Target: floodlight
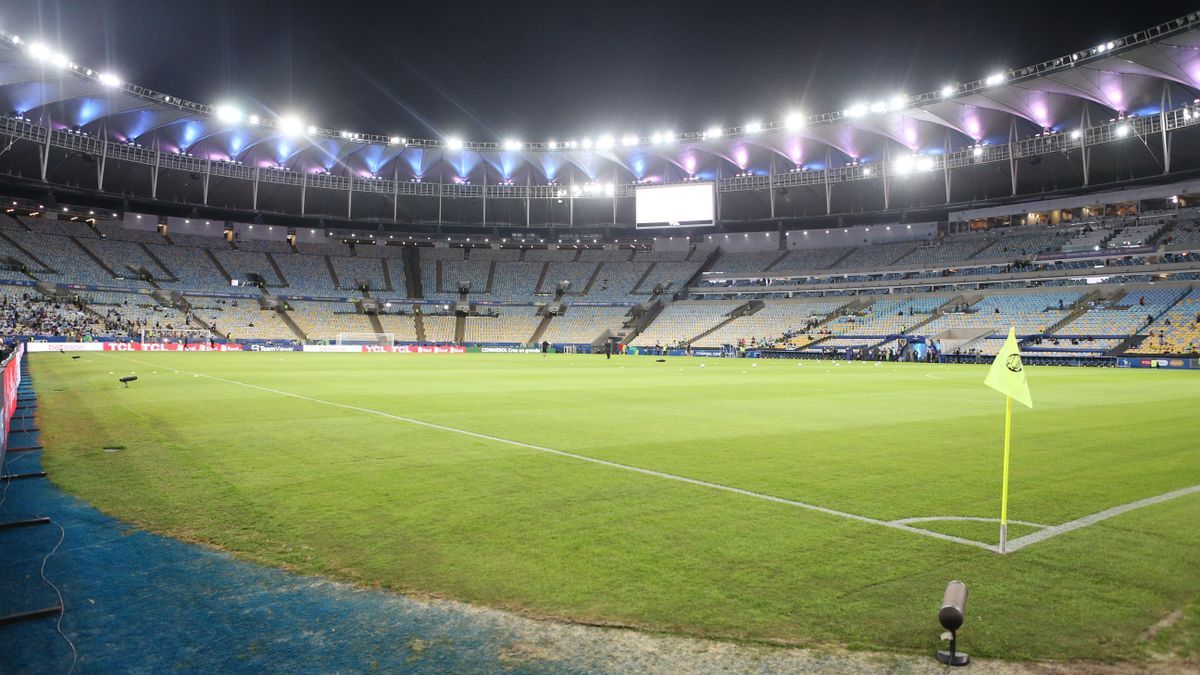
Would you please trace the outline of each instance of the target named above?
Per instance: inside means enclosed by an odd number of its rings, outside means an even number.
[[[990,75],[986,78],[985,83],[988,86],[994,86],[1003,83],[1005,79],[1005,75],[1002,73],[997,73]]]
[[[792,130],[798,129],[804,126],[806,121],[804,115],[799,112],[794,112],[787,115],[785,119],[785,125],[787,129]]]
[[[120,78],[111,73],[100,73],[97,78],[100,83],[104,86],[112,88],[115,88],[120,86],[122,82]]]
[[[512,151],[516,151],[521,150],[522,144],[519,140],[509,139],[504,141],[503,146],[505,150]]]
[[[260,123],[260,119],[258,115],[251,114],[247,119],[248,123],[252,125],[257,125]]]
[[[845,112],[846,116],[853,118],[860,117],[866,114],[867,110],[867,105],[859,103],[851,106]]]
[[[1129,124],[1122,124],[1116,127],[1115,131],[1116,137],[1123,138],[1127,136],[1130,130]]]
[[[749,134],[756,134],[760,132],[762,128],[762,124],[756,121],[747,123],[744,127],[744,133]]]
[[[922,157],[917,160],[916,165],[917,169],[921,171],[926,172],[933,170],[934,166],[934,160],[930,157]]]
[[[977,158],[982,156],[983,152],[983,148],[980,146],[975,146],[972,151],[973,156]]]
[[[461,150],[463,147],[463,141],[456,137],[451,137],[446,139],[444,143],[446,148],[450,150]]]
[[[311,135],[316,135],[319,131],[318,126],[317,128],[315,125],[311,125],[307,127],[307,133]]]
[[[663,134],[660,132],[655,132],[651,137],[652,143],[656,145],[663,143]]]
[[[668,143],[673,141],[677,137],[674,131],[669,130],[663,132],[664,142]]]
[[[1081,130],[1077,129],[1071,132],[1070,137],[1073,139],[1079,139],[1081,136]]]
[[[872,173],[872,169],[869,167],[867,167],[862,170],[862,175],[866,177],[869,177]]]
[[[900,157],[894,162],[893,167],[895,171],[898,175],[906,174],[912,171],[914,164],[914,159],[911,157]]]
[[[235,124],[240,123],[243,117],[243,112],[232,106],[223,104],[215,107],[214,111],[218,120],[227,124]]]
[[[43,43],[36,42],[30,44],[28,48],[28,52],[31,57],[40,61],[49,61],[53,55],[53,53],[51,49]]]
[[[907,97],[903,95],[894,95],[889,101],[889,107],[893,109],[899,109],[905,107],[907,99]]]
[[[604,186],[604,191],[607,196],[613,196],[615,193],[615,186],[611,183],[606,183]]]
[[[940,93],[943,98],[947,98],[952,96],[955,92],[955,88],[951,85],[947,85],[942,88]]]
[[[402,143],[405,141],[401,137],[393,136],[389,138],[389,145],[397,145]]]
[[[886,102],[880,101],[871,104],[870,108],[870,112],[878,114],[886,111],[888,106]]]
[[[553,150],[557,149],[558,148],[558,144],[555,140],[551,140],[546,143],[548,149]]]
[[[606,150],[612,148],[615,142],[613,136],[609,134],[605,134],[600,137],[597,142],[597,149]]]
[[[583,149],[587,150],[593,148],[593,140],[589,137],[584,137],[581,143]]]
[[[284,117],[279,119],[278,124],[279,129],[286,135],[296,135],[300,134],[305,125],[296,117]]]
[[[631,147],[637,145],[639,140],[636,135],[625,135],[622,140],[622,145],[626,147]]]
[[[706,139],[717,138],[721,137],[723,134],[723,130],[719,127],[712,127],[705,132],[704,136]]]

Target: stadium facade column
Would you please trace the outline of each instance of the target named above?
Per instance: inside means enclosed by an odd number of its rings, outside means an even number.
[[[770,218],[775,220],[776,214],[775,189],[775,182],[776,162],[777,156],[772,153],[771,162],[769,169],[769,182],[768,186],[769,196]]]
[[[887,210],[890,208],[890,179],[888,171],[890,167],[890,146],[884,143],[884,156],[881,168],[881,175],[883,183],[884,197],[884,209]]]
[[[159,172],[161,161],[161,152],[157,138],[155,139],[155,162],[152,170],[151,193],[151,199],[157,199],[157,191],[159,176]]]
[[[720,188],[721,182],[721,164],[718,162],[715,173],[715,183],[716,183],[714,191],[715,197],[715,216],[714,220],[717,224],[721,222],[721,192]]]
[[[39,121],[39,127],[45,128],[45,143],[39,147],[40,173],[42,182],[47,182],[48,172],[48,163],[51,145],[52,129],[45,121],[46,112],[44,108],[42,112],[43,117]]]
[[[823,171],[823,175],[826,203],[826,211],[827,215],[831,215],[831,195],[830,168],[832,159],[831,148],[827,146],[826,161]]]
[[[203,187],[202,204],[206,206],[208,205],[209,191],[212,163],[211,158],[205,160],[205,172],[202,183]]]
[[[350,172],[348,176],[348,192],[347,215],[347,219],[352,219],[353,189],[353,172]]]
[[[530,196],[532,181],[532,169],[527,176],[527,186],[525,198],[525,226],[530,228],[530,211],[531,207],[530,200]]]
[[[398,171],[397,162],[393,162],[393,216],[392,221],[398,221],[398,212],[399,190]]]
[[[486,162],[483,162],[482,196],[482,219],[481,224],[486,226],[487,220],[487,177]]]
[[[1083,176],[1083,185],[1086,186],[1090,184],[1090,152],[1087,145],[1088,135],[1088,126],[1090,122],[1087,105],[1085,104],[1082,109],[1080,128],[1080,140],[1082,160]]]
[[[97,179],[98,191],[104,192],[104,184],[107,153],[109,143],[105,140],[102,144],[102,149],[99,161],[97,165]],[[107,122],[103,122],[99,138],[107,139]]]
[[[616,187],[618,178],[614,171],[614,176],[613,181],[614,187],[612,199],[612,222],[615,227],[617,220],[617,204]]]
[[[570,197],[568,202],[569,208],[569,217],[568,226],[574,226],[574,214],[575,188],[572,176],[572,180],[570,186]]]
[[[1168,82],[1164,80],[1163,84],[1159,118],[1160,125],[1163,156],[1163,171],[1164,175],[1170,173],[1170,166],[1171,162],[1170,151],[1170,139],[1168,134],[1167,125],[1166,112],[1171,105],[1171,101]]]
[[[1016,132],[1016,119],[1014,116],[1011,120],[1008,147],[1011,181],[1011,193],[1014,197],[1017,193],[1018,171],[1017,160],[1015,154]]]
[[[306,163],[302,163],[302,175],[300,201],[300,215],[306,215],[306,197],[307,185],[309,178]]]
[[[255,169],[252,187],[252,209],[257,211],[258,205],[258,197],[261,166],[256,166]]]
[[[944,151],[942,157],[946,204],[951,204],[951,181],[950,164],[949,160],[951,149],[950,131],[947,129],[945,134],[944,147]]]
[[[437,189],[438,197],[438,225],[440,226],[442,222],[443,212],[443,196],[445,180],[444,179],[444,169],[442,169]]]

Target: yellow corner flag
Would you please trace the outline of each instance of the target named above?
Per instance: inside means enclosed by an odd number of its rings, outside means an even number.
[[[1030,408],[1033,406],[1015,333],[1015,328],[1010,328],[1008,336],[1003,346],[997,355],[985,380],[986,385]]]
[[[1010,327],[1008,337],[995,359],[985,380],[985,384],[1006,396],[1006,410],[1002,482],[1002,495],[1000,539],[998,550],[1001,554],[1006,553],[1007,541],[1007,516],[1009,471],[1011,439],[1012,401],[1017,400],[1029,408],[1033,407],[1019,350],[1014,327]]]

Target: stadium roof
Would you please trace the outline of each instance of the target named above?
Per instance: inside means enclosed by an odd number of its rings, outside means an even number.
[[[504,140],[413,139],[323,128],[304,121],[238,108],[232,103],[200,104],[138,86],[67,60],[50,46],[26,42],[18,36],[5,33],[0,56],[0,108],[41,125],[201,158],[315,173],[407,179],[444,176],[447,182],[471,180],[487,167],[487,182],[543,183],[560,180],[568,167],[581,179],[622,182],[679,180],[687,177],[714,178],[879,161],[889,153],[935,155],[972,146],[1077,129],[1090,120],[1149,115],[1193,101],[1200,93],[1200,15],[1193,13],[1162,25],[1032,66],[1009,70],[921,95],[894,94],[829,113],[758,122],[718,130],[679,132],[669,130],[533,141]]]

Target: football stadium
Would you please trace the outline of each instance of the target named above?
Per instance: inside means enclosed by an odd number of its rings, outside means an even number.
[[[1198,672],[1200,664],[1200,12],[1163,5],[1011,16],[1003,27],[1038,21],[1024,38],[988,40],[925,7],[906,20],[825,7],[805,30],[854,17],[865,32],[853,58],[835,37],[789,45],[739,78],[727,51],[708,72],[680,45],[719,30],[776,43],[804,17],[797,7],[723,27],[720,14],[647,7],[646,30],[546,15],[547,46],[610,55],[651,34],[679,58],[627,55],[565,71],[525,58],[539,50],[515,5],[464,12],[461,39],[416,37],[448,26],[438,8],[324,8],[306,3],[46,2],[0,8],[0,337],[4,338],[0,464],[0,672],[943,672],[958,665],[987,672]],[[393,24],[397,44],[362,48],[359,32]],[[1013,11],[962,6],[955,21]],[[890,58],[885,44],[921,43]]]

